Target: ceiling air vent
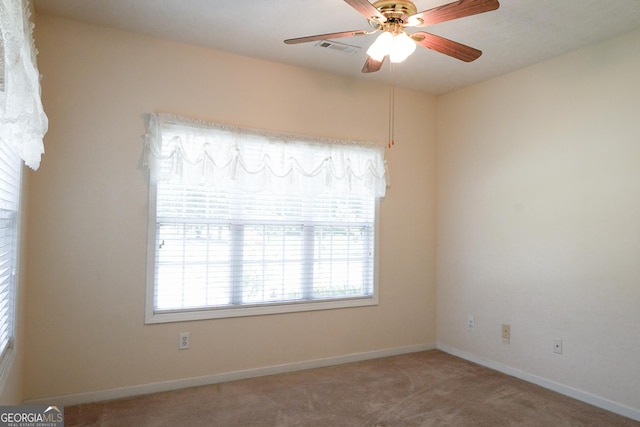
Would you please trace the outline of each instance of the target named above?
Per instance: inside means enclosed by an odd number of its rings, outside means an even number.
[[[317,47],[335,50],[347,54],[353,54],[357,52],[361,49],[359,46],[355,46],[337,42],[326,40],[320,40],[316,45]]]

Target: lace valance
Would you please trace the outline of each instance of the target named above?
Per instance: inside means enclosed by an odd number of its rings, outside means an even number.
[[[275,194],[354,194],[384,197],[388,180],[383,148],[368,144],[276,133],[191,120],[165,114],[150,114],[145,147],[145,164],[150,168],[152,179],[165,180],[197,185],[206,185],[226,189],[233,188],[252,193],[269,192]]]
[[[44,112],[41,101],[40,78],[36,63],[36,51],[32,36],[33,24],[30,20],[30,11],[29,2],[25,0],[1,0],[0,7],[0,64],[0,139],[16,149],[27,166],[35,170],[39,167],[41,156],[44,152],[43,139],[48,127],[48,120]]]

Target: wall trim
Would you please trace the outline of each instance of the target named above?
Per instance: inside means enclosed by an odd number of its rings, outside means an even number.
[[[330,357],[250,369],[203,376],[116,388],[89,392],[24,400],[23,405],[49,405],[68,406],[143,395],[226,382],[271,375],[344,364],[368,360],[436,349],[436,343],[422,344]]]
[[[629,407],[572,387],[557,382],[546,378],[531,374],[527,372],[493,361],[481,358],[473,354],[465,352],[438,342],[436,346],[437,349],[469,361],[517,378],[537,385],[600,408],[635,420],[640,422],[640,409]]]

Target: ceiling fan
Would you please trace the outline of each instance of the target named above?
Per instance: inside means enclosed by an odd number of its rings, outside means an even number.
[[[343,0],[366,18],[373,30],[369,31],[361,30],[348,31],[288,39],[283,42],[287,44],[296,44],[323,40],[373,34],[381,30],[382,32],[367,51],[368,57],[362,69],[363,74],[378,71],[382,66],[388,55],[391,62],[401,62],[413,53],[417,45],[431,49],[466,62],[474,61],[483,53],[479,50],[439,36],[422,31],[411,34],[404,30],[408,27],[422,27],[495,10],[500,6],[498,0],[460,0],[418,13],[414,2],[407,0],[378,0],[371,4],[368,0]]]

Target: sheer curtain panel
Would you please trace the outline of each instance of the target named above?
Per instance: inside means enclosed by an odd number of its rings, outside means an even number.
[[[36,51],[32,35],[33,24],[30,20],[30,6],[28,1],[20,0],[1,0],[0,5],[0,54],[2,63],[0,65],[0,140],[15,149],[27,166],[35,170],[39,167],[41,156],[44,152],[43,139],[48,127],[48,120],[44,112],[41,100],[40,77],[36,61]]]

